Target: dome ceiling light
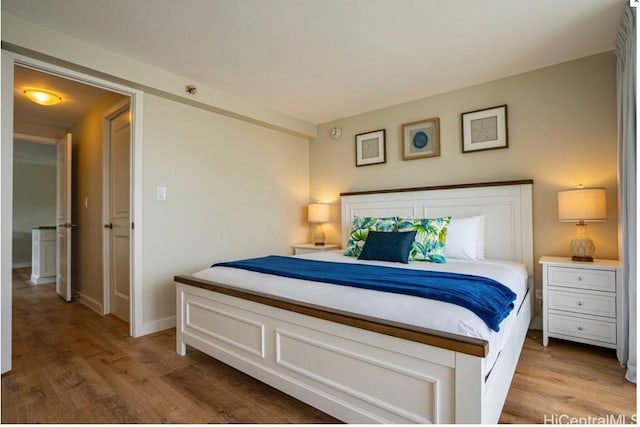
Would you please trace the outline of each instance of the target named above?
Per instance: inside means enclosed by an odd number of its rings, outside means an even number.
[[[57,104],[62,101],[61,97],[55,93],[49,91],[38,89],[27,89],[23,92],[29,99],[38,104],[48,106]]]

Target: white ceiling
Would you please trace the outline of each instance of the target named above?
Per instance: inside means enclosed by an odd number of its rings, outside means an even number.
[[[539,68],[614,49],[618,26],[627,0],[219,0],[2,0],[2,10],[68,34],[234,95],[251,99],[264,106],[313,123],[320,123]]]

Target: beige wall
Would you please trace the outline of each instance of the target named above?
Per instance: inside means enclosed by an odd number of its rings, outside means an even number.
[[[291,254],[290,245],[307,241],[307,227],[304,209],[309,198],[308,145],[307,140],[233,119],[147,94],[144,99],[143,192],[143,308],[145,324],[156,322],[170,323],[175,315],[175,287],[172,277],[177,274],[188,274],[206,267],[217,261],[271,254]],[[156,201],[156,186],[164,186],[167,190],[167,201]]]
[[[13,231],[12,264],[17,267],[31,265],[32,251],[32,229],[39,226],[54,226],[56,222],[56,165],[32,164],[14,162],[13,173],[13,195]],[[55,150],[52,157],[55,158]]]
[[[2,42],[23,52],[33,52],[36,57],[48,57],[77,71],[145,90],[143,111],[142,216],[143,241],[138,243],[142,248],[142,300],[136,302],[143,309],[143,334],[175,325],[175,289],[172,279],[174,274],[192,272],[217,260],[271,253],[291,253],[289,245],[307,241],[307,227],[304,209],[309,199],[309,142],[299,135],[316,136],[315,125],[264,108],[253,103],[199,84],[197,102],[184,94],[185,77],[178,76],[72,37],[2,13]],[[11,354],[10,313],[11,287],[9,257],[2,257],[2,372],[10,368]],[[11,55],[3,53],[2,91],[3,99],[3,139],[12,133],[11,109],[12,79]],[[11,231],[11,215],[6,215],[7,200],[12,200],[11,178],[6,179],[5,172],[11,173],[12,144],[2,144],[2,227]],[[92,196],[86,213],[94,224],[100,224],[96,211],[100,201]],[[156,185],[167,186],[168,198],[165,202],[154,201]],[[101,282],[101,276],[94,281],[86,281],[92,298],[102,300],[95,285]],[[200,103],[201,109],[186,106],[167,98]],[[82,195],[94,189],[76,187],[75,191],[82,202]],[[85,125],[78,125],[74,132],[80,138]],[[2,252],[10,247],[8,239],[2,239]],[[94,275],[102,273],[99,266],[90,271]],[[164,94],[166,98],[153,97],[150,93]],[[101,252],[86,254],[100,259]],[[76,206],[78,216],[85,208]]]
[[[72,285],[90,305],[101,310],[103,303],[103,264],[102,260],[103,230],[102,192],[103,180],[103,117],[106,111],[122,99],[122,95],[110,93],[96,105],[71,129],[73,150],[72,173],[72,222],[77,225],[72,231],[72,268],[73,274]],[[87,205],[83,204],[87,197]]]
[[[543,255],[569,255],[568,244],[574,233],[574,225],[557,221],[557,191],[582,184],[586,186],[602,186],[607,189],[608,207],[608,222],[589,225],[597,247],[596,256],[602,258],[617,258],[616,99],[616,61],[613,53],[605,53],[531,72],[406,103],[320,125],[317,139],[310,144],[310,200],[334,201],[333,223],[326,226],[327,241],[340,242],[339,192],[534,178],[534,252],[536,260]],[[461,113],[503,104],[508,104],[509,148],[465,154],[461,152]],[[439,116],[441,131],[441,157],[403,161],[401,155],[401,123]],[[387,131],[387,164],[355,168],[354,134],[383,128]],[[334,126],[342,127],[343,135],[338,141],[329,138],[329,129]],[[536,268],[536,286],[541,284],[541,270]]]

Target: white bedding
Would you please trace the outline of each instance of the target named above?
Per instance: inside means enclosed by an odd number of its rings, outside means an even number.
[[[489,341],[489,353],[485,361],[485,367],[491,367],[504,345],[515,322],[516,314],[527,292],[527,271],[523,264],[508,261],[488,260],[477,261],[449,259],[443,264],[424,262],[411,262],[407,265],[380,261],[362,261],[355,258],[343,256],[342,251],[330,251],[296,256],[303,258],[326,261],[383,265],[392,267],[454,272],[489,277],[507,286],[516,293],[515,307],[507,318],[501,323],[499,332],[494,332],[476,315],[468,309],[449,303],[411,296],[289,278],[226,267],[207,268],[192,275],[197,278],[290,299],[345,311],[475,338],[483,339]]]

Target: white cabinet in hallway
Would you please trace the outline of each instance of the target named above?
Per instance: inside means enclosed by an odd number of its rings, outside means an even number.
[[[56,281],[56,231],[55,227],[40,227],[32,229],[32,269],[31,280],[34,284],[51,283]]]

